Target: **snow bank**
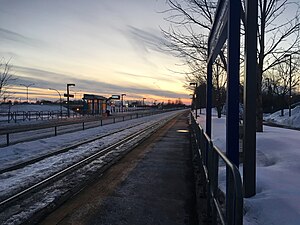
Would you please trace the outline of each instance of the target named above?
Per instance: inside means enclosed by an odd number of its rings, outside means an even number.
[[[265,116],[264,120],[270,122],[277,124],[288,126],[296,128],[300,128],[300,106],[297,106],[291,110],[291,117],[289,117],[289,111],[288,109],[284,109],[284,114],[285,115],[281,116],[281,110],[274,113],[270,115],[266,116]]]

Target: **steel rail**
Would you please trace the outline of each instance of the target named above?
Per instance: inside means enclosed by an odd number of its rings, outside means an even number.
[[[79,130],[84,130],[85,128],[89,128],[111,124],[118,122],[117,119],[122,119],[123,122],[127,116],[127,120],[136,119],[141,117],[154,115],[162,113],[177,110],[173,109],[171,110],[161,110],[145,112],[132,113],[128,113],[120,115],[116,115],[104,118],[96,116],[97,117],[82,117],[77,119],[70,120],[66,119],[55,121],[48,121],[41,124],[23,125],[12,126],[0,127],[0,136],[4,136],[6,136],[6,145],[5,142],[5,137],[4,137],[3,144],[0,144],[0,147],[7,146],[18,143],[23,142],[40,139],[41,137],[30,138],[28,139],[16,141],[12,143],[10,140],[10,135],[13,134],[20,133],[28,131],[34,131],[48,129],[54,129],[54,137],[57,136],[57,127],[64,127],[72,125],[78,125],[82,124],[81,128],[72,129],[71,133]],[[99,122],[101,125],[91,126],[87,127],[86,125],[92,122]],[[53,135],[49,134],[50,131],[46,131],[44,137],[53,136]],[[67,131],[61,131],[64,133]],[[71,128],[66,128],[69,129]]]
[[[120,141],[117,142],[103,149],[96,153],[91,155],[84,159],[83,159],[76,163],[60,171],[29,187],[5,199],[0,202],[0,209],[1,211],[10,204],[11,204],[23,197],[24,197],[32,192],[42,188],[46,185],[55,181],[64,176],[65,176],[74,171],[81,168],[86,165],[90,163],[96,159],[108,153],[112,150],[135,138],[152,129],[157,126],[162,123],[164,121],[168,121],[175,117],[175,116],[170,117],[172,118],[165,119],[157,122],[147,127],[132,134],[131,134]]]
[[[70,150],[80,146],[88,143],[94,141],[101,139],[110,135],[118,133],[131,128],[142,124],[146,122],[142,122],[129,127],[124,128],[117,131],[112,132],[107,134],[98,136],[87,140],[76,143],[67,147],[62,148],[57,150],[50,153],[47,153],[41,156],[31,159],[30,160],[15,164],[15,165],[2,169],[0,169],[0,174],[1,174],[19,169],[23,168],[27,166],[38,162],[50,157],[64,153]]]

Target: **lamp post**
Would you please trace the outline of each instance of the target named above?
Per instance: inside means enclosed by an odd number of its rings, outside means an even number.
[[[69,98],[73,96],[70,96],[69,91],[69,87],[71,86],[75,86],[75,84],[67,84],[67,94],[65,95],[67,98],[67,107],[68,105],[67,110],[67,114],[69,118],[70,116],[70,103]]]
[[[288,100],[289,108],[289,117],[291,117],[291,104],[292,92],[291,94],[292,87],[291,83],[292,79],[292,65],[291,67],[292,59],[292,54],[286,54],[285,53],[284,58],[289,57],[289,96]]]
[[[194,95],[193,96],[193,100],[194,102],[194,99],[196,104],[194,104],[195,106],[196,113],[195,114],[197,119],[197,100],[198,97],[196,92],[197,90],[198,84],[196,82],[192,82],[191,81],[190,86],[195,86]],[[196,99],[195,97],[196,95]]]
[[[36,84],[32,83],[27,85],[25,84],[20,84],[20,86],[22,86],[26,87],[27,91],[27,104],[29,99],[28,94],[29,96],[28,91],[29,87],[34,85]]]
[[[62,118],[62,100],[60,92],[56,89],[52,88],[48,88],[48,90],[52,90],[56,91],[59,95],[60,99],[60,115]]]
[[[144,102],[144,100],[147,98],[143,98],[143,107],[145,105]]]
[[[124,112],[123,108],[124,96],[126,96],[126,94],[121,94],[121,106],[122,112]]]

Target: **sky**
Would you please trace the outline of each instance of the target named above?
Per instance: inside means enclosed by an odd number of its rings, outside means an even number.
[[[184,88],[184,75],[179,73],[186,70],[180,61],[162,49],[164,41],[160,28],[168,28],[168,24],[163,18],[167,16],[161,12],[167,8],[165,0],[149,0],[145,1],[135,0],[117,1],[106,0],[0,0],[1,5],[0,14],[0,59],[9,61],[12,66],[12,72],[18,79],[15,86],[9,90],[15,93],[13,97],[26,101],[26,87],[19,84],[28,85],[34,83],[29,89],[29,100],[53,98],[53,100],[58,100],[58,93],[47,88],[57,89],[61,94],[65,93],[66,83],[73,83],[77,86],[69,88],[78,100],[83,93],[97,94],[108,97],[114,94],[126,93],[126,99],[138,99],[147,98],[145,102],[174,100],[181,98],[185,103],[190,104],[189,93]]]

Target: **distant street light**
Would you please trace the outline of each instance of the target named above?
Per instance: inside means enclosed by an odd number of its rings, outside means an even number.
[[[144,100],[147,98],[143,98],[143,107],[145,105]]]
[[[123,108],[124,104],[123,105],[124,96],[126,96],[126,94],[121,94],[121,108],[122,112],[124,112]]]
[[[284,58],[289,57],[289,96],[288,100],[289,108],[289,117],[291,117],[291,104],[292,92],[291,94],[292,86],[291,84],[292,80],[292,65],[291,67],[292,59],[292,54],[286,54],[285,53]]]
[[[64,96],[67,97],[67,114],[69,118],[70,116],[70,102],[69,98],[71,97],[75,97],[72,95],[70,97],[69,90],[70,85],[71,86],[75,86],[75,84],[67,84],[67,94]]]
[[[22,86],[26,87],[27,91],[27,104],[29,99],[28,95],[28,91],[29,87],[34,85],[36,84],[32,83],[27,85],[25,84],[20,84],[20,86]]]
[[[60,115],[62,118],[62,100],[60,92],[56,89],[52,88],[48,88],[48,90],[52,90],[56,91],[59,95],[60,99]]]
[[[196,119],[197,117],[197,99],[198,97],[196,92],[197,90],[198,84],[196,82],[192,82],[191,81],[190,86],[195,86],[193,98],[194,101],[195,99],[194,103],[195,102],[194,106],[195,105],[196,114],[195,112]]]

